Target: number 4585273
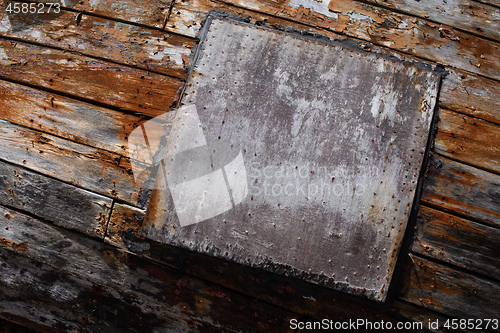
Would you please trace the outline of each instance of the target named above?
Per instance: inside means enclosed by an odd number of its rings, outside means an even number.
[[[15,14],[22,13],[40,14],[51,13],[60,13],[60,3],[9,3],[6,9],[6,12]]]

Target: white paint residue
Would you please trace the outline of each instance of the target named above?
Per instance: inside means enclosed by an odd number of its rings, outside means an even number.
[[[95,8],[99,5],[100,1],[98,0],[89,0],[89,5],[90,3],[91,7]]]
[[[319,2],[315,0],[291,0],[289,4],[292,7],[299,7],[301,6],[305,8],[311,9],[315,12],[335,19],[338,19],[338,14],[329,10],[328,5],[329,1],[325,1]]]
[[[12,28],[11,27],[10,20],[9,22],[8,16],[5,16],[0,22],[0,31],[3,32],[11,31]]]
[[[275,77],[278,84],[276,91],[278,95],[286,97],[290,97],[292,93],[292,89],[288,84],[289,79],[291,74],[285,71],[284,70],[283,72],[281,68],[277,68],[274,74],[274,78]]]

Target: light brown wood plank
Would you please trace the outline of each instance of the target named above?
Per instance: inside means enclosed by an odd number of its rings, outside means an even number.
[[[0,251],[7,260],[21,269],[25,268],[28,272],[40,272],[32,285],[23,275],[16,275],[14,280],[7,278],[9,274],[0,273],[0,284],[6,284],[15,290],[22,291],[24,286],[29,290],[38,285],[40,295],[48,293],[55,284],[60,287],[59,292],[69,297],[66,303],[65,297],[57,298],[58,293],[47,295],[50,304],[63,308],[69,304],[87,304],[82,296],[93,289],[102,290],[101,296],[97,293],[90,293],[103,308],[101,313],[114,312],[117,308],[121,315],[99,318],[120,326],[120,320],[128,328],[134,328],[140,332],[164,331],[169,332],[180,332],[176,330],[168,330],[172,319],[183,322],[186,329],[190,323],[201,331],[205,324],[213,323],[216,327],[221,327],[238,331],[275,332],[284,331],[293,315],[278,308],[236,293],[226,288],[189,276],[120,250],[96,240],[79,235],[13,211],[0,207]],[[47,279],[46,271],[52,272],[57,276],[53,279]],[[40,268],[29,261],[40,262]],[[89,308],[82,311],[90,316]],[[14,267],[9,264],[4,270]],[[68,282],[60,284],[60,280]]]
[[[0,39],[0,63],[4,66],[0,67],[0,77],[50,89],[84,99],[151,116],[159,115],[167,111],[170,106],[176,99],[178,91],[182,84],[179,79],[152,73],[90,58],[76,54],[44,47]]]
[[[226,3],[299,22],[354,37],[428,60],[467,70],[493,78],[500,79],[500,44],[446,27],[442,27],[431,22],[370,5],[349,0],[321,2],[298,0],[289,0],[285,2],[276,2],[268,0],[225,0]],[[188,10],[180,14],[181,18],[172,19],[177,21],[188,22],[192,19]],[[176,8],[173,9],[172,18],[176,16]]]
[[[500,39],[500,9],[495,7],[477,2],[465,0],[448,0],[444,1],[422,0],[418,1],[392,0],[367,0],[367,2],[377,6],[379,5],[383,7],[407,13],[409,15],[420,17],[426,19],[486,37],[499,41]]]
[[[147,117],[141,117],[100,107],[73,99],[18,84],[0,80],[0,119],[68,139],[83,144],[103,149],[123,155],[127,155],[128,135],[142,122],[146,121]]]
[[[422,201],[427,204],[447,211],[451,211],[455,214],[498,228],[500,227],[500,176],[489,172],[485,171],[441,157],[432,153],[423,186]]]
[[[439,100],[439,106],[450,109],[492,122],[500,125],[500,84],[496,81],[475,75],[464,71],[456,70],[450,70],[450,73],[443,79],[441,89]]]
[[[404,286],[402,290],[402,298],[411,303],[457,318],[498,318],[498,314],[500,310],[500,285],[499,283],[488,280],[450,268],[438,264],[416,256],[412,255],[409,266],[405,269],[402,278],[404,282]]]
[[[58,15],[29,15],[25,14],[9,15],[4,10],[0,12],[0,35],[6,37],[12,37],[28,41],[78,52],[82,54],[111,60],[116,62],[182,78],[187,76],[186,65],[195,41],[192,39],[174,35],[165,32],[110,20],[85,14],[81,15],[77,13],[63,10]],[[151,2],[145,2],[146,6]]]
[[[136,1],[130,0],[125,0],[118,2],[99,0],[38,0],[20,0],[23,2],[45,2],[60,3],[62,8],[68,8],[79,11],[86,12],[119,20],[127,21],[156,28],[162,28],[168,14],[172,0],[158,0],[142,1],[139,5]]]
[[[103,238],[112,202],[112,199],[101,196],[30,171],[21,167],[0,162],[0,204],[5,205],[28,212],[32,214],[66,228],[77,230],[93,237]]]
[[[439,115],[438,130],[435,139],[435,151],[443,155],[492,172],[500,173],[500,126],[483,120],[444,109],[440,109],[438,115]]]
[[[498,279],[500,272],[500,262],[496,260],[500,243],[500,229],[487,226],[451,215],[425,206],[421,206],[419,212],[415,233],[412,245],[412,251],[437,259],[456,266],[466,268],[467,270],[476,272],[494,279]]]
[[[110,197],[114,197],[137,206],[140,189],[136,186],[132,175],[125,169],[120,168],[120,155],[93,148],[43,133],[38,132],[16,125],[5,123],[0,123],[0,159],[15,164],[21,165],[27,168],[100,194]]]

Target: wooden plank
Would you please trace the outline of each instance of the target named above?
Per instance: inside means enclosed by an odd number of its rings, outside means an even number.
[[[459,70],[450,70],[450,73],[442,80],[441,90],[439,100],[439,106],[445,108],[453,110],[479,118],[498,124],[500,124],[500,86],[497,81],[492,80]]]
[[[0,204],[16,208],[25,211],[66,228],[77,230],[94,237],[103,238],[112,202],[112,199],[107,198],[27,170],[22,167],[0,162]]]
[[[457,318],[477,318],[481,319],[488,318],[492,319],[494,318],[498,319],[498,314],[500,310],[500,283],[488,280],[426,260],[415,255],[412,255],[411,262],[407,268],[403,270],[404,274],[402,278],[404,285],[401,292],[403,299],[414,304]]]
[[[128,136],[140,123],[144,122],[147,118],[133,115],[100,107],[63,96],[35,89],[22,85],[0,80],[0,118],[20,125],[45,132],[83,144],[103,149],[123,155],[127,155],[128,141]]]
[[[39,279],[33,279],[17,274],[15,279],[8,278],[9,274],[0,274],[0,281],[19,291],[25,286],[29,290],[36,286],[40,294],[44,295],[58,286],[60,291],[47,296],[50,301],[61,309],[67,305],[64,300],[54,298],[59,295],[68,295],[70,304],[82,304],[82,312],[91,317],[90,309],[83,307],[87,300],[82,297],[94,288],[104,294],[91,292],[89,296],[96,297],[96,302],[104,307],[102,313],[121,311],[120,316],[131,316],[134,320],[121,318],[128,327],[140,332],[155,331],[151,329],[141,329],[143,325],[153,325],[157,328],[166,327],[170,318],[178,318],[196,326],[206,323],[232,330],[258,332],[283,331],[288,327],[290,318],[298,316],[275,307],[231,291],[227,289],[178,272],[90,238],[85,238],[77,234],[37,220],[11,210],[0,207],[0,246],[4,260],[27,270],[30,277],[33,271],[38,272]],[[49,281],[45,275],[45,269],[53,273],[55,277]],[[120,326],[120,321],[106,317],[102,319]],[[58,283],[75,278],[75,283],[68,285]],[[40,262],[40,268],[29,262]],[[49,265],[53,269],[46,269]],[[142,316],[142,320],[136,321]]]
[[[55,268],[0,248],[0,256],[5,259],[0,267],[0,291],[2,295],[0,302],[0,313],[4,316],[8,315],[28,318],[38,324],[49,326],[49,329],[68,332],[132,332],[128,330],[147,332],[163,332],[167,333],[182,332],[197,333],[202,332],[206,328],[215,331],[212,325],[187,318],[180,318],[173,309],[167,309],[144,300],[110,288],[94,284],[86,280],[60,271]]]
[[[349,0],[324,2],[301,0],[290,0],[282,2],[277,2],[270,0],[226,0],[222,2],[251,10],[257,11],[321,28],[330,30],[380,45],[428,60],[463,69],[489,77],[500,79],[500,59],[499,44],[462,32],[424,20],[370,5]],[[175,20],[189,22],[190,18],[188,12],[180,13],[186,17]],[[175,7],[171,17],[175,17],[176,12]]]
[[[111,214],[106,233],[105,241],[115,246],[125,249],[127,249],[127,244],[130,244],[127,238],[133,238],[139,236],[145,214],[145,210],[140,209],[132,206],[116,203],[115,203]]]
[[[500,7],[500,0],[473,0],[476,2],[487,4],[498,7]]]
[[[431,154],[428,168],[423,185],[423,192],[421,200],[432,207],[437,207],[446,211],[451,211],[457,215],[487,224],[494,227],[500,227],[500,197],[498,191],[500,184],[500,176],[469,166],[453,161],[435,154]]]
[[[135,184],[133,176],[127,170],[120,167],[120,155],[76,143],[47,134],[31,130],[20,126],[7,123],[0,123],[0,159],[15,164],[21,165],[27,168],[43,174],[106,196],[114,197],[137,206],[140,190]]]
[[[141,2],[139,6],[134,0],[123,0],[118,3],[102,0],[56,0],[52,1],[44,0],[32,0],[34,1],[20,0],[23,2],[45,2],[60,3],[62,8],[66,8],[78,11],[90,13],[97,15],[148,26],[161,29],[168,15],[172,1],[170,0],[154,0]]]
[[[167,111],[169,107],[176,99],[177,92],[183,83],[178,79],[86,57],[76,54],[40,46],[0,39],[0,63],[3,65],[0,70],[0,77],[57,91],[87,100],[151,116],[159,115]]]
[[[470,33],[479,35],[499,41],[500,39],[500,9],[495,7],[477,2],[462,0],[450,0],[438,2],[431,0],[409,1],[401,0],[368,0],[365,2],[378,6],[406,13],[406,14],[426,19],[466,31]]]
[[[3,9],[0,13],[0,36],[11,37],[28,41],[78,52],[84,55],[106,59],[155,72],[182,78],[188,76],[186,67],[191,48],[196,42],[192,39],[183,37],[156,30],[110,20],[85,14],[82,15],[74,12],[64,10],[58,15],[53,15],[49,18],[43,15],[28,16],[25,14],[9,15]],[[150,5],[151,1],[144,4]]]
[[[438,130],[435,137],[434,148],[437,153],[459,161],[496,173],[500,173],[500,126],[483,120],[444,109],[440,109],[438,115],[439,115]]]
[[[496,280],[500,274],[500,262],[496,260],[500,243],[500,230],[471,221],[454,216],[425,206],[421,206],[412,245],[412,251],[434,258],[459,267],[462,267],[489,277]]]

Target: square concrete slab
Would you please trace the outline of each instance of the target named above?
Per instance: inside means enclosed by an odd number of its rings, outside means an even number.
[[[179,110],[170,114],[169,131],[156,155],[156,163],[160,166],[142,235],[152,240],[181,247],[295,277],[335,289],[381,301],[385,299],[413,203],[430,129],[440,78],[439,74],[421,66],[350,48],[342,44],[254,26],[241,22],[213,17],[208,19]]]

